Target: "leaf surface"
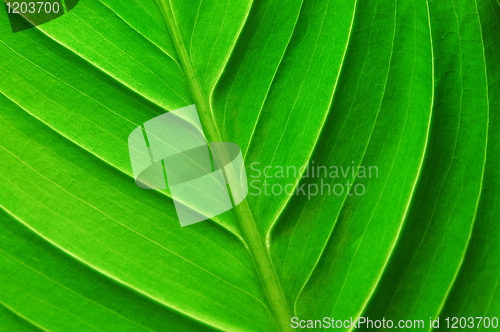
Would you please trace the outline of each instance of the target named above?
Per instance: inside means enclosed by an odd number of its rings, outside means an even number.
[[[499,316],[498,216],[499,122],[499,3],[491,0],[401,2],[342,0],[319,1],[235,0],[169,0],[127,1],[82,1],[69,13],[31,30],[0,35],[0,146],[2,183],[0,193],[0,331],[288,331],[294,316],[304,320],[331,317],[343,320],[367,315],[373,319],[411,320],[438,317]],[[237,143],[243,152],[249,184],[248,199],[229,212],[181,229],[169,190],[146,190],[134,184],[126,141],[132,130],[158,115],[195,103],[208,140]]]

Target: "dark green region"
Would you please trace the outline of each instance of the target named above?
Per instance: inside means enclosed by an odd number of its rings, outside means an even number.
[[[65,2],[67,10],[69,11],[71,10],[78,4],[79,0],[66,0],[63,2]]]
[[[61,0],[46,0],[41,3],[37,1],[10,1],[4,0],[5,9],[13,32],[19,32],[46,23],[63,15],[64,15],[64,6]],[[64,3],[68,11],[74,8],[80,0],[65,0]]]

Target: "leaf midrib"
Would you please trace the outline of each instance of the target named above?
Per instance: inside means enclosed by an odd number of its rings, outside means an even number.
[[[233,211],[246,244],[246,248],[253,260],[256,270],[259,275],[263,289],[279,330],[286,331],[291,329],[289,321],[292,316],[288,303],[285,297],[276,272],[267,249],[259,231],[247,200],[246,199],[238,205],[234,207]],[[214,141],[222,141],[219,129],[216,123],[213,111],[209,99],[205,96],[181,35],[170,0],[156,0],[159,6],[163,15],[175,48],[188,85],[195,103],[199,111],[200,117],[209,138]]]

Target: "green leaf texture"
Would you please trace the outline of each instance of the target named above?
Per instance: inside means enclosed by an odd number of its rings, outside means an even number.
[[[82,0],[72,11],[50,22],[24,32],[0,34],[0,331],[291,331],[291,318],[308,319],[369,317],[373,319],[424,320],[430,332],[429,317],[500,317],[500,6],[497,0],[368,1],[354,0],[129,0]],[[170,191],[141,189],[134,182],[127,147],[130,132],[154,116],[196,103],[208,141],[234,142],[242,148],[251,192],[245,201],[232,210],[201,223],[180,228]],[[376,167],[376,177],[350,171],[341,179],[365,188],[364,194],[300,194],[300,189],[339,183],[339,178],[306,176],[306,166]],[[280,167],[299,170],[287,176],[271,176]],[[270,187],[292,190],[292,195],[270,193]],[[2,14],[2,26],[8,25],[7,16]]]

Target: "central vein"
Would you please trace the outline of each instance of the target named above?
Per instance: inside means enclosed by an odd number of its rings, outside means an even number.
[[[261,282],[266,294],[271,311],[275,318],[278,328],[282,331],[287,331],[291,330],[290,321],[292,315],[270,257],[259,231],[247,200],[245,199],[233,209],[237,218],[239,226],[260,277]],[[213,117],[211,107],[208,99],[200,85],[199,81],[184,43],[172,8],[170,0],[157,0],[161,9],[175,47],[180,64],[185,76],[195,103],[198,109],[203,127],[209,137],[210,141],[221,142],[222,140],[220,133]]]

